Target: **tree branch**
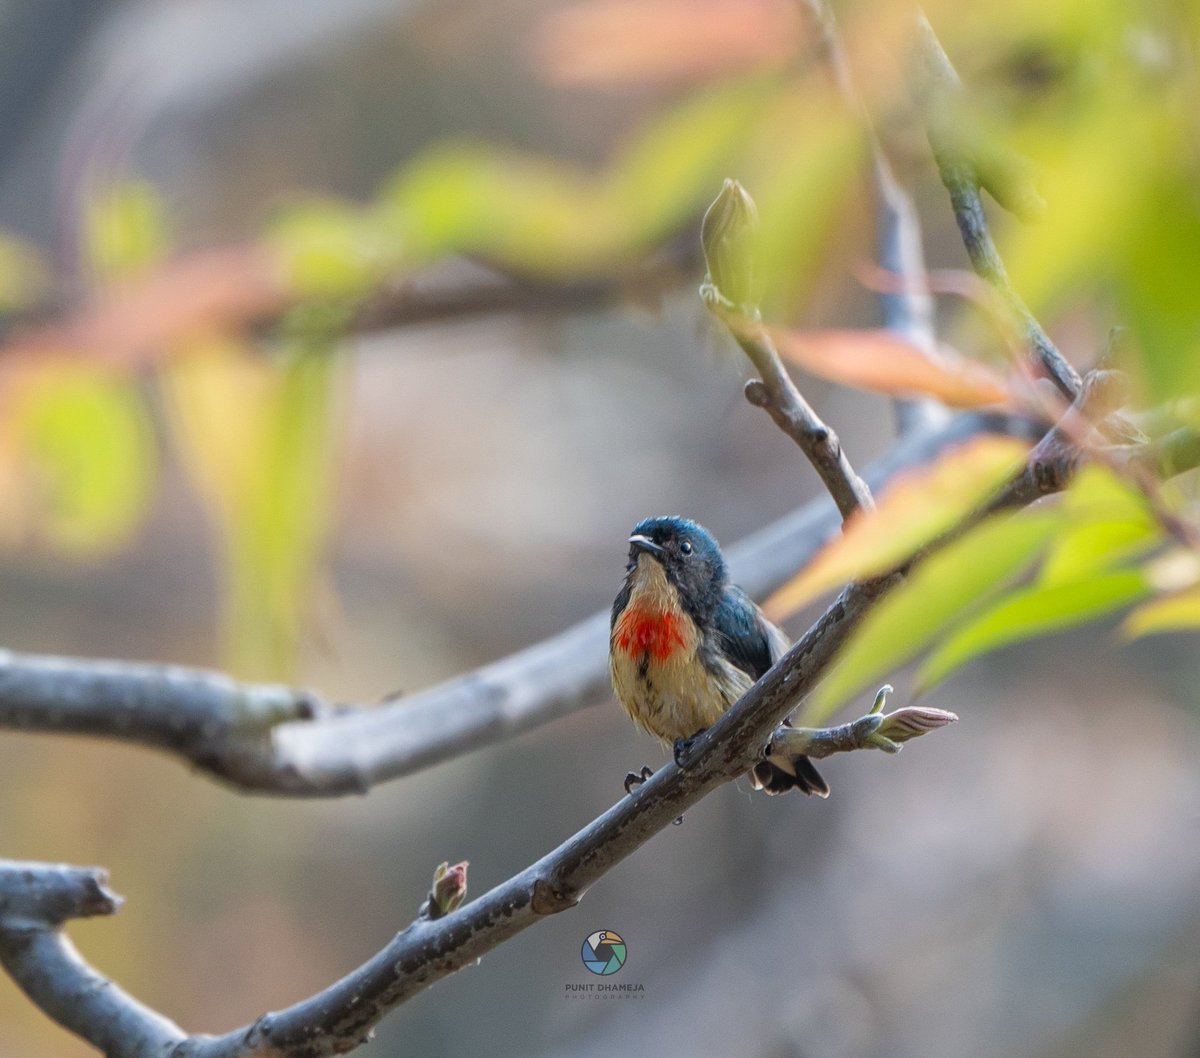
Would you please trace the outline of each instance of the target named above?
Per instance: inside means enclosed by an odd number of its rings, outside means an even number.
[[[36,359],[69,351],[119,365],[159,360],[177,344],[176,339],[201,327],[243,328],[254,334],[270,333],[303,298],[281,279],[279,262],[264,244],[241,244],[199,250],[159,266],[140,279],[85,302],[73,303],[62,300],[24,312],[0,314],[0,357]],[[348,333],[365,333],[411,325],[506,312],[567,313],[631,301],[656,304],[663,293],[681,284],[694,268],[696,255],[692,243],[677,239],[645,259],[595,275],[558,280],[518,275],[486,263],[456,259],[416,274],[387,282],[360,302],[345,308],[344,328]]]
[[[0,962],[25,994],[55,1021],[99,1047],[106,1054],[145,1058],[164,1055],[169,1047],[187,1038],[180,1028],[142,1004],[91,968],[61,931],[68,919],[115,913],[122,900],[107,888],[107,873],[101,869],[0,861]]]
[[[758,758],[772,731],[814,685],[842,642],[898,577],[889,575],[849,587],[781,660],[692,747],[682,768],[669,762],[638,789],[543,858],[473,902],[439,919],[420,917],[365,963],[319,994],[222,1036],[185,1035],[176,1025],[147,1008],[85,963],[60,931],[67,918],[114,912],[120,899],[106,890],[103,871],[0,862],[0,961],[32,1000],[56,1021],[102,1048],[110,1058],[312,1058],[345,1052],[364,1042],[381,1017],[432,983],[470,963],[544,917],[571,908],[595,882],[713,789],[744,774]],[[821,755],[871,746],[887,749],[888,734],[900,741],[949,722],[953,715],[942,713],[920,729],[903,710],[888,717],[874,712],[858,723],[859,738],[807,728],[802,733]]]
[[[766,330],[758,320],[735,318],[710,305],[711,310],[722,318],[760,376],[746,383],[745,396],[750,403],[765,410],[779,427],[799,445],[834,500],[844,520],[859,509],[873,509],[874,503],[870,489],[854,470],[835,432],[824,423],[804,398],[789,376]]]
[[[353,314],[347,328],[353,333],[366,333],[399,327],[502,313],[559,314],[586,311],[624,303],[657,304],[664,294],[691,279],[698,257],[692,241],[678,239],[647,259],[610,273],[556,281],[519,276],[479,262],[457,260],[387,285],[366,298]]]
[[[869,747],[894,752],[901,742],[952,721],[952,715],[929,709],[905,709],[882,715],[883,691],[868,715],[838,728],[782,730],[778,726],[818,681],[842,645],[871,610],[910,569],[962,531],[962,525],[892,572],[847,586],[820,618],[761,679],[681,755],[679,764],[668,763],[640,787],[542,859],[474,901],[440,918],[420,917],[366,963],[317,995],[223,1036],[183,1036],[175,1025],[138,1003],[83,962],[60,931],[67,917],[115,911],[117,900],[103,888],[103,875],[75,869],[0,863],[0,959],[31,998],[59,1022],[105,1049],[112,1058],[317,1058],[354,1049],[386,1013],[437,980],[461,968],[544,917],[573,907],[593,883],[716,787],[745,773],[771,740],[787,740],[817,756]],[[1055,475],[1018,475],[1007,495],[1011,504],[1026,503],[1069,480],[1078,456],[1061,443],[1054,458],[1064,460]]]
[[[927,284],[919,218],[910,196],[898,182],[868,110],[855,87],[849,61],[839,37],[833,12],[823,0],[807,0],[807,6],[820,31],[821,43],[838,89],[849,107],[858,115],[870,148],[874,179],[879,199],[879,263],[883,269],[900,279],[897,289],[880,291],[885,328],[924,352],[931,360],[938,357],[934,320],[935,306]],[[897,426],[900,433],[944,421],[948,413],[933,400],[895,400]]]
[[[110,737],[162,749],[243,790],[290,796],[333,796],[356,793],[468,751],[520,734],[608,696],[608,616],[604,611],[539,644],[423,692],[375,707],[331,706],[307,691],[275,685],[242,684],[220,674],[176,667],[0,653],[0,729]],[[781,584],[837,530],[840,520],[828,502],[820,499],[802,508],[728,550],[733,574],[750,593],[758,596]],[[907,435],[867,473],[877,487],[900,471],[926,462],[945,448],[983,430],[1026,431],[1022,420],[968,413],[940,427]]]
[[[964,146],[963,137],[955,132],[952,101],[962,91],[960,79],[926,17],[922,13],[918,18],[918,49],[921,74],[920,92],[926,123],[926,132],[941,179],[948,192],[959,229],[973,268],[996,292],[1017,324],[1024,340],[1031,349],[1046,374],[1067,400],[1075,400],[1081,385],[1081,376],[1061,353],[1018,294],[1009,277],[991,235],[982,201],[980,176],[975,160]]]
[[[870,490],[852,468],[837,437],[808,404],[790,378],[762,322],[758,302],[757,249],[758,213],[753,199],[736,179],[725,179],[723,187],[706,212],[701,225],[701,243],[707,271],[698,295],[710,314],[721,321],[746,354],[762,379],[748,382],[744,391],[749,402],[767,411],[779,427],[798,444],[832,496],[844,520],[856,510],[873,508]]]

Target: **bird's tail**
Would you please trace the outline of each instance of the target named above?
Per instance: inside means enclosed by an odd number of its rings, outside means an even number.
[[[816,795],[823,798],[828,797],[830,790],[828,785],[808,756],[799,754],[793,755],[774,752],[755,765],[750,774],[753,787],[762,790],[771,795],[782,794],[796,788],[807,795]]]

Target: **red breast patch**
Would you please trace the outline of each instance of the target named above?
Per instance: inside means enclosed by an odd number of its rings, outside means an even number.
[[[615,630],[614,642],[621,651],[633,656],[648,654],[656,661],[664,661],[677,649],[685,647],[686,643],[682,616],[676,613],[651,611],[628,606],[618,620]]]

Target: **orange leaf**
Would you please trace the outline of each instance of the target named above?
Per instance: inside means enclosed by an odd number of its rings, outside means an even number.
[[[933,359],[916,346],[881,330],[833,330],[801,332],[772,328],[769,332],[783,357],[813,374],[835,382],[892,395],[927,395],[955,408],[1011,403],[1011,396],[1001,376],[981,364],[963,359],[947,350],[940,361]]]
[[[106,289],[103,295],[65,321],[17,333],[4,347],[6,356],[34,356],[85,355],[117,365],[136,365],[164,354],[165,347],[182,338],[242,328],[277,314],[290,300],[280,263],[260,247],[249,245],[198,252],[161,266],[143,276]]]
[[[878,574],[899,566],[925,545],[960,522],[969,513],[975,510],[1018,470],[1027,455],[1028,444],[1013,438],[985,435],[952,449],[931,465],[901,476],[883,495],[874,511],[857,512],[847,521],[842,535],[829,543],[800,574],[766,601],[767,614],[778,620],[793,613],[820,593],[850,581]]]
[[[553,12],[542,25],[536,41],[537,61],[555,83],[589,87],[634,84],[669,85],[692,83],[765,65],[782,66],[802,42],[797,6],[789,0],[593,0]]]
[[[1127,615],[1120,630],[1125,638],[1132,639],[1155,633],[1188,630],[1193,630],[1200,626],[1200,589],[1194,588],[1189,590],[1157,598],[1140,606]]]

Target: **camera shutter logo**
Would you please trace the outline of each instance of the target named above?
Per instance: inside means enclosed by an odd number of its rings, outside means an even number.
[[[581,956],[585,967],[593,974],[606,976],[616,973],[624,965],[627,955],[627,948],[623,939],[613,930],[602,930],[593,933],[586,938],[582,946]]]

